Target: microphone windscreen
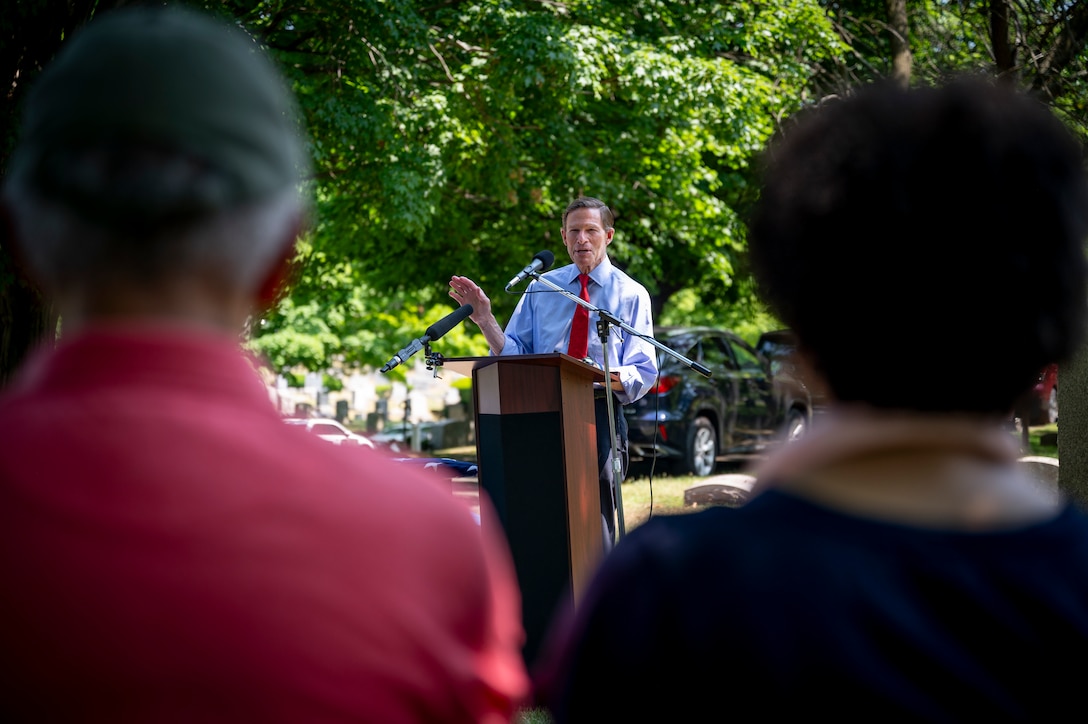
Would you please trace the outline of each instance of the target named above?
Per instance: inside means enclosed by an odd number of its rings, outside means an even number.
[[[468,304],[464,304],[458,309],[432,325],[424,332],[431,342],[439,339],[451,329],[465,319],[472,313],[473,309],[472,305]]]

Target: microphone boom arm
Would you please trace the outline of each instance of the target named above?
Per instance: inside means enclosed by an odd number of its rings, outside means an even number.
[[[591,312],[596,312],[600,318],[608,323],[650,343],[662,351],[677,359],[691,369],[708,378],[712,376],[711,370],[705,366],[688,358],[682,354],[653,338],[640,332],[621,320],[611,313],[587,302],[577,295],[555,284],[548,279],[533,272],[532,276],[539,282],[560,293]]]

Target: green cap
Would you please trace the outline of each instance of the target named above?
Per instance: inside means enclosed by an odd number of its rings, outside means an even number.
[[[28,92],[20,141],[9,167],[9,180],[16,178],[45,196],[67,203],[95,219],[132,214],[151,220],[177,216],[194,216],[259,200],[299,182],[309,172],[300,118],[292,95],[278,69],[253,39],[236,27],[181,7],[136,7],[105,12],[73,36]],[[108,191],[74,177],[67,160],[89,148],[96,152],[135,148],[177,154],[217,170],[224,183],[187,183],[183,177],[167,196],[133,181],[120,192],[115,186]]]

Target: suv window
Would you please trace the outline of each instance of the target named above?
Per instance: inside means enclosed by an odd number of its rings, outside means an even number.
[[[702,341],[703,355],[702,363],[711,369],[720,366],[730,369],[734,369],[734,364],[726,350],[721,347],[722,339],[715,337],[707,337]]]
[[[759,358],[751,351],[747,348],[739,345],[734,345],[734,350],[737,356],[739,364],[741,369],[747,371],[763,371],[763,366]]]

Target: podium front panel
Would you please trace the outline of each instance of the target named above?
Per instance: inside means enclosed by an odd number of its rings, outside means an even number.
[[[476,370],[474,385],[479,384],[477,395],[481,407],[477,408],[481,414],[515,414],[551,411],[560,411],[562,401],[561,380],[550,367],[544,367],[544,374],[539,366],[527,364],[493,364]]]
[[[598,490],[592,368],[588,374],[581,363],[558,355],[495,357],[472,367],[476,422],[478,474],[481,491],[490,498],[509,542],[522,594],[523,618],[527,636],[525,659],[533,663],[546,630],[559,606],[574,606],[603,555],[604,541]]]
[[[570,532],[566,507],[566,492],[561,465],[561,457],[555,451],[560,449],[559,412],[500,416],[481,416],[478,433],[490,441],[484,458],[478,461],[481,490],[490,497],[510,545],[522,597],[523,621],[527,636],[525,654],[527,662],[535,659],[541,640],[557,606],[573,604],[569,552]]]

